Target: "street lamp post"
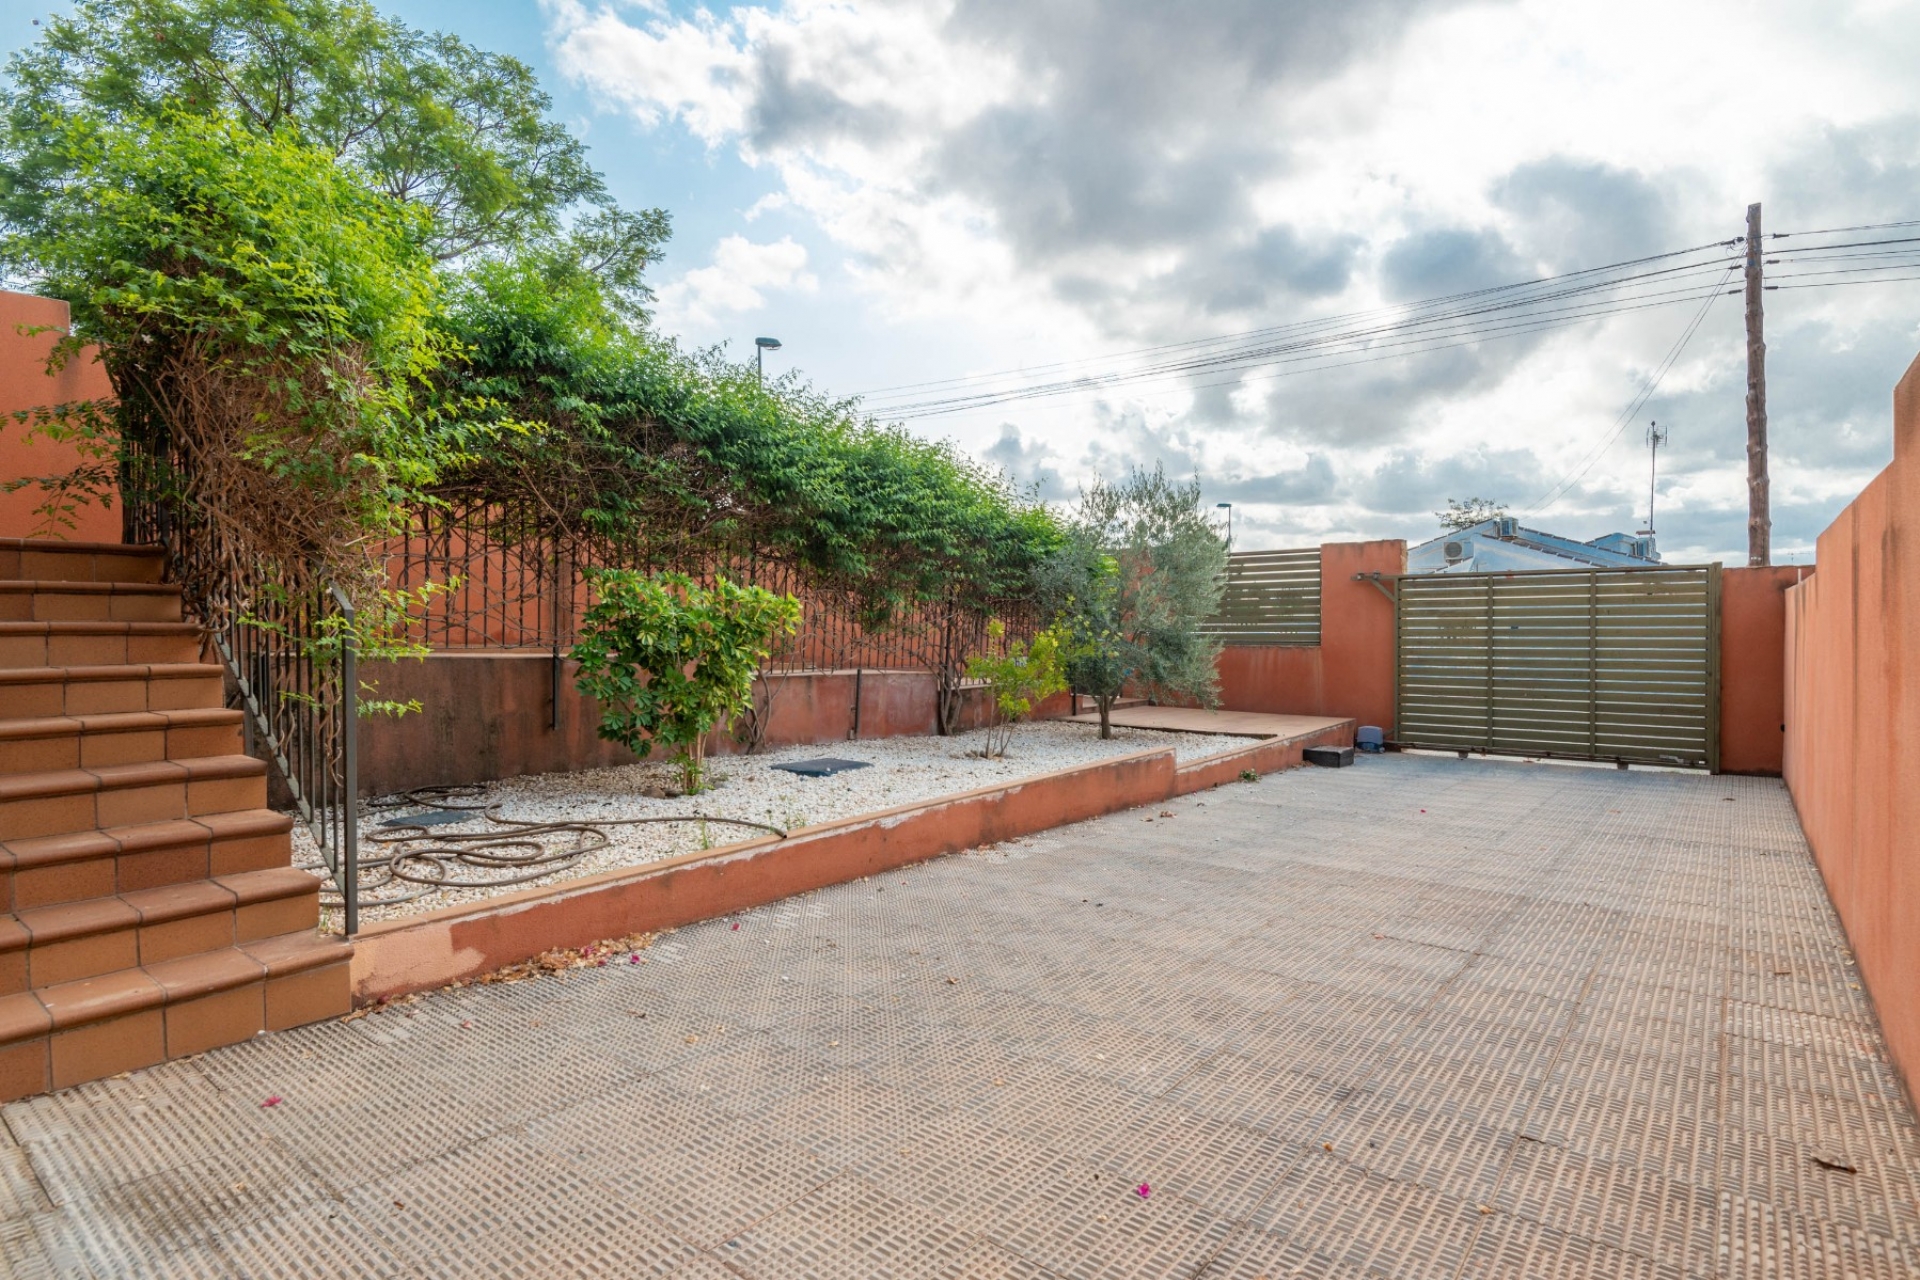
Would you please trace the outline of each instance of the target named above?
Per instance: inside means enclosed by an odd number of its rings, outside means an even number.
[[[759,381],[764,382],[764,372],[763,361],[764,353],[771,350],[779,350],[783,344],[777,339],[768,337],[757,337],[755,341],[756,353],[756,374]]]
[[[1232,529],[1232,504],[1228,502],[1221,502],[1216,504],[1216,509],[1223,509],[1226,513],[1227,537],[1227,550],[1231,553]]]

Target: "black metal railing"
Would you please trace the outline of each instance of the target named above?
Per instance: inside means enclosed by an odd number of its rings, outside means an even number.
[[[124,540],[162,549],[169,581],[181,587],[186,614],[205,628],[208,643],[226,672],[227,704],[241,710],[246,751],[271,766],[270,794],[277,807],[292,809],[316,846],[312,870],[323,870],[331,882],[330,903],[340,909],[343,932],[352,936],[358,929],[357,858],[359,811],[357,777],[358,684],[353,609],[344,592],[332,584],[304,585],[229,543],[189,495],[182,458],[164,446],[143,448],[131,439],[123,448],[121,484]]]

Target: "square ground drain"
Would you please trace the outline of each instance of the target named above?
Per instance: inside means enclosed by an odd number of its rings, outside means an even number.
[[[825,777],[869,766],[868,762],[829,757],[818,758],[774,765],[773,768],[808,777]]]

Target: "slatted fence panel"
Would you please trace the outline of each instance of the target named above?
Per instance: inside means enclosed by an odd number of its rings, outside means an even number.
[[[1578,570],[1504,574],[1438,574],[1399,579],[1397,598],[1399,658],[1396,738],[1404,745],[1716,767],[1718,751],[1718,566],[1648,570]]]
[[[1318,547],[1299,550],[1241,552],[1230,555],[1227,580],[1219,612],[1207,625],[1206,633],[1229,645],[1316,646],[1320,643],[1321,603],[1320,553]]]

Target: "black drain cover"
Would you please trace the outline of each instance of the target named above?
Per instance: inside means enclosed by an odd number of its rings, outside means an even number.
[[[462,822],[480,816],[477,811],[461,810],[438,810],[388,819],[378,824],[383,827],[417,826],[428,827]]]
[[[808,777],[825,777],[860,768],[869,767],[869,762],[827,757],[773,765],[773,768]]]

